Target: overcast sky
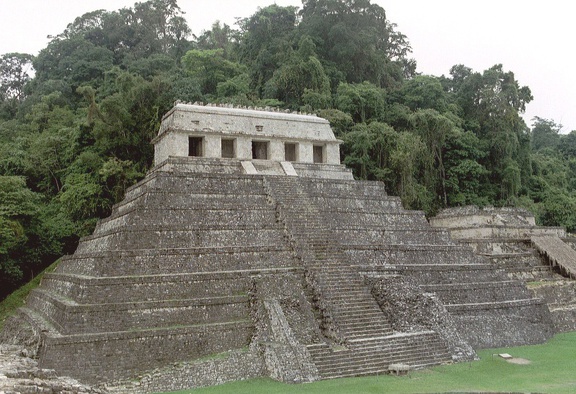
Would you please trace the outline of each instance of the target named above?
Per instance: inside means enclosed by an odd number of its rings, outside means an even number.
[[[459,0],[371,0],[384,8],[390,21],[398,25],[397,29],[408,37],[418,64],[418,72],[437,76],[446,75],[454,64],[464,64],[479,73],[496,64],[502,63],[505,71],[513,71],[519,83],[531,89],[534,99],[528,106],[524,118],[529,126],[534,116],[549,119],[563,125],[562,132],[566,133],[576,129],[576,83],[575,54],[576,28],[572,2],[564,0],[550,0],[543,2],[520,0],[486,0],[475,2]],[[115,10],[134,6],[135,0],[0,0],[0,53],[17,52],[36,54],[48,43],[47,35],[58,35],[78,16],[97,9]],[[301,6],[301,0],[178,0],[194,34],[199,34],[217,20],[233,25],[236,17],[251,16],[258,8],[272,4]]]

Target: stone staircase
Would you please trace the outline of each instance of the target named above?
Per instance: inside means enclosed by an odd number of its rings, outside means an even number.
[[[339,335],[344,342],[384,336],[392,334],[391,326],[377,304],[363,280],[358,274],[349,269],[330,269],[325,266],[312,270],[318,285],[318,290],[322,295],[325,303],[330,305],[332,319],[337,326]]]
[[[297,186],[300,180],[284,177],[266,179],[266,183],[270,189],[270,194],[277,202],[280,215],[285,222],[297,250],[305,251],[302,257],[306,268],[310,273],[315,283],[317,292],[321,294],[323,301],[327,306],[334,322],[343,341],[392,334],[391,330],[385,318],[359,273],[347,266],[345,258],[326,223],[324,217],[305,194],[305,190]]]
[[[390,363],[401,362],[417,368],[450,361],[451,357],[443,341],[434,332],[416,333],[405,336],[395,334],[387,318],[383,313],[356,267],[352,266],[340,247],[338,235],[330,226],[330,218],[320,209],[321,202],[308,192],[306,181],[284,177],[268,177],[265,182],[271,201],[277,205],[279,219],[284,222],[295,249],[302,259],[317,300],[317,306],[322,312],[320,325],[324,328],[325,335],[332,340],[322,343],[309,344],[308,349],[320,375],[324,378],[386,373]],[[436,351],[429,353],[428,342],[434,336]]]
[[[384,374],[388,373],[390,364],[398,363],[407,364],[413,369],[425,368],[438,365],[439,360],[450,360],[451,356],[448,352],[444,343],[435,332],[415,332],[417,333],[398,334],[375,338],[351,341],[347,347],[331,347],[324,343],[308,345],[308,349],[322,377],[327,379],[367,375]]]

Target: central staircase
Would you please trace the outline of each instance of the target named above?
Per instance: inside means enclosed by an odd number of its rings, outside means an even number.
[[[320,323],[328,340],[321,343],[308,344],[307,348],[322,378],[333,378],[387,373],[390,363],[403,363],[418,368],[450,362],[451,356],[447,348],[437,333],[430,331],[405,334],[395,334],[387,317],[382,311],[357,268],[351,265],[339,245],[338,236],[330,227],[331,220],[320,206],[315,195],[306,189],[306,180],[288,177],[266,177],[264,184],[272,203],[276,205],[280,222],[284,222],[294,248],[303,262],[317,306],[321,312]]]

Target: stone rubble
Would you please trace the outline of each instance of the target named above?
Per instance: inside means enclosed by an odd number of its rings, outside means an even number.
[[[31,393],[54,394],[105,394],[105,391],[82,384],[71,378],[58,376],[54,370],[38,368],[36,361],[26,356],[27,353],[23,347],[11,345],[0,345],[0,394],[24,394]]]

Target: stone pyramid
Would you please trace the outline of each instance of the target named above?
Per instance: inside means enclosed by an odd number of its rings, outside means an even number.
[[[6,325],[4,338],[21,337],[24,326],[35,340],[39,365],[86,382],[138,387],[139,392],[193,387],[261,376],[291,382],[386,373],[392,370],[424,367],[475,358],[474,348],[539,343],[554,333],[548,310],[541,300],[533,298],[521,282],[510,280],[504,272],[466,247],[452,241],[447,230],[430,227],[422,212],[404,210],[398,197],[388,196],[381,182],[355,181],[339,161],[339,144],[326,121],[313,115],[179,103],[165,116],[155,144],[155,166],[143,180],[128,190],[123,201],[114,207],[111,216],[99,222],[93,234],[81,240],[75,254],[64,258],[54,273],[47,274],[16,317]]]

